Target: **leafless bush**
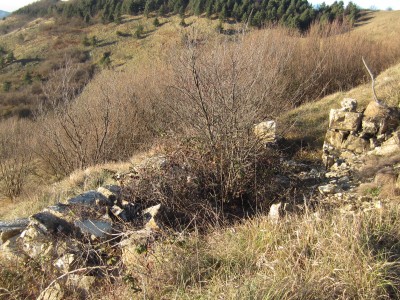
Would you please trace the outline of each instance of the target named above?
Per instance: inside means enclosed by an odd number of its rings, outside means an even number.
[[[46,105],[48,109],[44,109],[38,119],[42,129],[41,136],[41,156],[54,173],[65,175],[77,169],[81,169],[92,165],[108,161],[124,159],[131,155],[139,141],[139,137],[146,134],[145,125],[141,123],[141,112],[144,106],[135,95],[131,86],[118,74],[105,72],[96,79],[95,83],[89,85],[83,94],[76,98],[78,92],[72,80],[75,70],[67,64],[66,67],[57,72],[59,80],[50,80],[45,88],[47,99]]]
[[[27,130],[28,124],[31,121],[25,121],[13,119],[9,119],[1,124],[0,133],[0,176],[1,192],[6,196],[12,199],[14,199],[20,195],[23,191],[26,183],[33,170],[31,149],[29,149],[30,141],[30,134]]]
[[[188,157],[198,155],[202,165],[210,167],[213,175],[208,178],[210,186],[218,186],[213,196],[217,201],[226,202],[239,198],[244,194],[243,190],[244,182],[249,179],[256,181],[254,166],[265,150],[259,141],[254,137],[253,126],[260,121],[273,118],[292,107],[296,102],[296,94],[292,94],[293,98],[287,97],[286,90],[290,83],[283,78],[294,51],[295,43],[289,37],[278,39],[275,31],[267,31],[262,34],[249,37],[241,36],[236,40],[232,41],[225,40],[212,43],[203,42],[201,37],[194,34],[186,37],[184,46],[171,59],[173,81],[166,90],[166,106],[175,122],[173,131],[196,141],[193,153],[187,153]]]

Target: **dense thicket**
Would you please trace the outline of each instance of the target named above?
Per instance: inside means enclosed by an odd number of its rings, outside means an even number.
[[[176,14],[204,15],[210,18],[218,17],[222,21],[229,19],[250,24],[252,26],[260,27],[267,23],[274,24],[278,23],[294,28],[307,29],[312,22],[317,20],[327,22],[348,20],[352,22],[356,19],[359,11],[356,5],[351,2],[345,7],[343,1],[335,2],[331,5],[323,4],[315,8],[306,0],[72,0],[66,3],[58,0],[43,0],[19,9],[16,14],[26,14],[34,17],[55,15],[68,18],[78,17],[88,22],[95,20],[100,20],[105,23],[110,22],[121,22],[121,15],[126,14],[134,15],[155,13],[159,15]]]

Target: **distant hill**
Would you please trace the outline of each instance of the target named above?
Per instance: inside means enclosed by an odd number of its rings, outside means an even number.
[[[0,10],[0,18],[2,18],[7,16],[11,13],[4,11]]]

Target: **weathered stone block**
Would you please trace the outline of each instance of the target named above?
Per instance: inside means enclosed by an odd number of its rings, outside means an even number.
[[[339,149],[341,148],[342,144],[345,139],[347,135],[346,132],[340,131],[338,131],[328,130],[325,137],[325,142],[326,142],[334,147],[334,148]]]
[[[359,128],[361,124],[362,115],[361,113],[349,112],[337,109],[331,109],[330,113],[329,126],[330,129],[334,129],[344,131],[357,131]]]
[[[364,134],[370,134],[374,135],[375,134],[378,132],[379,127],[376,123],[365,118],[362,121],[362,130]]]
[[[398,155],[400,152],[400,132],[396,132],[394,133],[393,133],[392,137],[387,140],[383,142],[381,146],[375,148],[374,153],[375,155],[384,156],[389,156],[397,153]]]
[[[349,135],[349,136],[345,142],[343,143],[342,147],[346,149],[354,152],[359,154],[368,151],[370,148],[370,144],[369,140],[364,139],[360,137],[358,137],[354,135]]]

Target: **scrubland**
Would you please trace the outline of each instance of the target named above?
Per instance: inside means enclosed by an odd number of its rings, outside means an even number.
[[[148,179],[172,186],[174,192],[151,194],[145,180],[130,195],[148,203],[161,201],[168,206],[201,212],[197,225],[180,234],[168,235],[139,255],[138,259],[124,264],[125,277],[105,278],[89,298],[98,299],[389,299],[399,298],[399,211],[396,197],[381,200],[385,203],[377,209],[344,210],[341,203],[331,204],[328,209],[322,206],[306,207],[296,214],[288,214],[276,224],[264,216],[265,210],[274,200],[274,186],[270,184],[271,174],[281,168],[279,151],[264,152],[252,135],[253,124],[263,120],[277,119],[279,132],[290,142],[286,155],[309,161],[318,161],[328,118],[328,110],[337,105],[343,97],[355,97],[362,107],[372,99],[368,76],[360,59],[364,57],[377,77],[377,95],[390,105],[399,105],[400,40],[394,38],[382,39],[386,29],[379,35],[373,31],[369,36],[364,29],[392,14],[398,16],[398,11],[371,14],[371,24],[362,24],[349,32],[336,23],[326,27],[315,23],[308,33],[302,34],[284,28],[268,28],[248,32],[238,26],[234,35],[222,35],[196,25],[197,18],[193,17],[193,24],[177,32],[170,29],[176,20],[171,19],[159,29],[172,35],[173,44],[159,42],[165,38],[158,30],[142,40],[134,40],[137,58],[123,66],[118,63],[128,42],[121,43],[112,55],[110,67],[99,72],[90,80],[70,56],[66,55],[60,67],[50,71],[46,82],[40,86],[43,96],[29,118],[10,117],[0,122],[0,183],[3,196],[0,217],[4,219],[26,216],[52,203],[64,200],[68,196],[112,181],[110,173],[126,171],[138,159],[152,152],[162,152],[178,165],[189,164],[202,181],[201,190],[193,191],[190,185],[167,175],[148,174]],[[33,261],[22,266],[4,262],[0,274],[0,295],[6,295],[9,299],[32,298],[53,279],[51,269],[45,262]],[[234,214],[236,208],[245,202],[258,210],[249,218],[224,220],[224,213]],[[70,290],[70,298],[79,298],[77,291]],[[158,50],[149,50],[150,44]]]

